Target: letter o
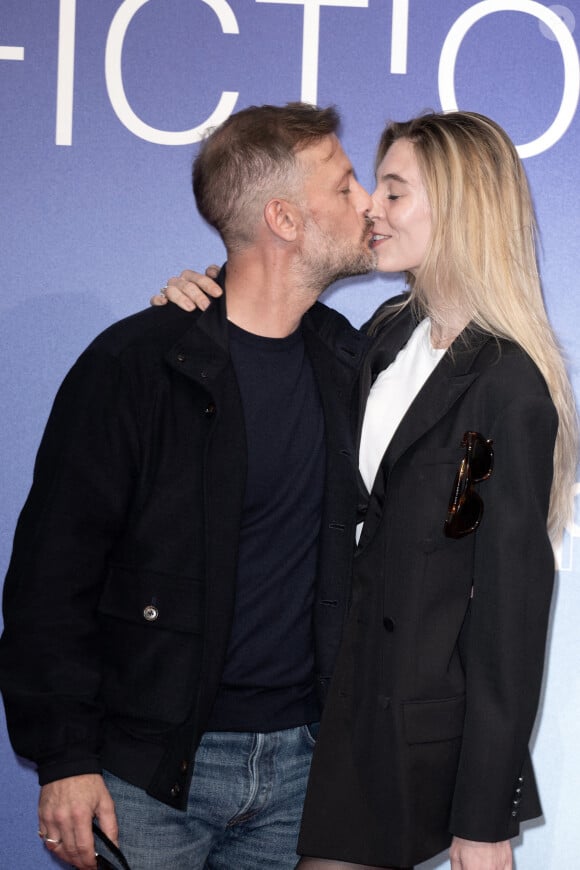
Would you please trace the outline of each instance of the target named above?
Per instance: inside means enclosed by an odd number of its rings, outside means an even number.
[[[571,519],[566,527],[571,537],[576,538],[580,538],[580,524]],[[580,495],[580,482],[577,482],[573,487],[572,491],[574,499],[578,498]]]
[[[128,102],[125,92],[122,77],[122,56],[124,39],[130,23],[137,11],[151,0],[124,0],[114,16],[108,33],[105,56],[105,73],[107,89],[111,104],[121,123],[135,135],[154,144],[175,145],[191,144],[200,140],[208,128],[218,125],[228,118],[233,112],[239,93],[228,91],[222,93],[216,107],[210,116],[201,124],[185,131],[162,131],[143,122],[135,113]],[[215,13],[219,20],[224,33],[239,33],[238,24],[233,11],[226,0],[203,0]]]
[[[490,14],[503,11],[515,11],[529,14],[539,19],[552,31],[561,50],[564,63],[564,85],[561,104],[554,120],[550,126],[542,135],[530,142],[517,147],[520,157],[525,158],[539,154],[553,146],[564,134],[574,117],[580,94],[580,62],[574,40],[566,25],[555,12],[535,0],[514,0],[510,3],[499,0],[483,0],[463,13],[452,26],[444,42],[440,58],[438,78],[438,85],[441,104],[444,110],[457,110],[457,105],[454,80],[455,76],[455,68],[458,52],[465,35],[475,23]]]

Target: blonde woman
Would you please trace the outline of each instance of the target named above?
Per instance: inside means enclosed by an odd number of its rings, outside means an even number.
[[[374,341],[361,373],[358,428],[362,505],[353,573],[352,603],[312,765],[299,846],[301,870],[359,868],[409,868],[449,847],[452,870],[509,870],[512,866],[511,838],[518,834],[520,822],[542,813],[527,745],[538,707],[554,570],[552,541],[560,535],[569,510],[577,456],[576,415],[564,364],[544,309],[535,256],[535,221],[525,173],[512,143],[497,123],[472,112],[424,115],[405,123],[390,123],[380,139],[376,166],[377,188],[373,197],[374,249],[380,271],[407,273],[409,293],[382,306],[367,326]],[[187,279],[172,282],[192,294]]]

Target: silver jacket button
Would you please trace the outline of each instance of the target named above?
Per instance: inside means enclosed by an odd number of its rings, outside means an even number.
[[[143,615],[146,620],[150,622],[157,620],[159,613],[158,609],[152,605],[147,605],[143,611]]]

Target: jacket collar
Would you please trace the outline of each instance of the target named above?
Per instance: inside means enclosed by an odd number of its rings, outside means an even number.
[[[310,337],[315,335],[338,360],[348,368],[356,372],[360,371],[364,359],[370,343],[368,336],[356,329],[342,315],[317,301],[305,314],[302,321],[305,332],[305,340],[310,351],[315,346]]]
[[[166,359],[172,367],[206,386],[219,377],[229,361],[228,324],[226,310],[226,263],[218,275],[217,281],[224,293],[204,311],[194,312],[195,321],[168,353]],[[347,367],[356,371],[360,369],[369,341],[368,337],[352,327],[347,320],[317,301],[303,316],[302,323],[305,329],[305,339],[309,352],[314,352],[319,340]]]
[[[393,436],[382,460],[369,501],[363,529],[358,548],[364,548],[372,539],[381,520],[388,477],[393,466],[408,449],[431,429],[445,416],[479,376],[479,371],[474,370],[474,363],[484,347],[494,340],[491,336],[468,327],[453,343],[414,399]],[[393,359],[408,339],[407,333],[402,324],[386,333],[381,333],[377,340],[385,349],[385,359]],[[408,311],[407,318],[412,331],[416,323]],[[370,358],[365,365],[365,378],[369,380],[368,369],[371,362]],[[406,336],[402,344],[395,343]],[[373,356],[374,346],[368,357]]]
[[[225,265],[220,271],[217,281],[224,291],[222,296],[212,301],[211,305],[204,311],[197,311],[192,315],[194,322],[169,351],[165,358],[171,367],[206,387],[215,382],[229,363],[228,334],[225,295]]]
[[[368,339],[370,343],[363,365],[360,381],[358,412],[356,420],[356,444],[359,446],[366,403],[372,385],[377,375],[391,364],[399,351],[408,341],[418,322],[408,306],[395,312],[386,320],[376,337]]]

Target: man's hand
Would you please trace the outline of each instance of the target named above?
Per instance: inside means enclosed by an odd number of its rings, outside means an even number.
[[[95,870],[96,866],[94,842],[92,831],[92,820],[96,817],[102,830],[114,843],[118,845],[118,828],[113,801],[101,775],[89,774],[69,777],[46,784],[41,789],[38,812],[39,816],[39,831],[55,843],[45,841],[46,846],[62,860],[81,870]]]
[[[169,279],[163,294],[159,293],[151,298],[150,303],[155,306],[164,305],[169,300],[188,312],[197,309],[206,310],[211,302],[211,297],[217,298],[222,295],[222,289],[213,279],[217,277],[220,267],[211,264],[206,270],[205,276],[192,270],[184,270],[179,277],[173,277]]]
[[[511,844],[509,840],[494,843],[480,842],[454,837],[450,849],[450,864],[451,870],[512,870],[513,865]]]

